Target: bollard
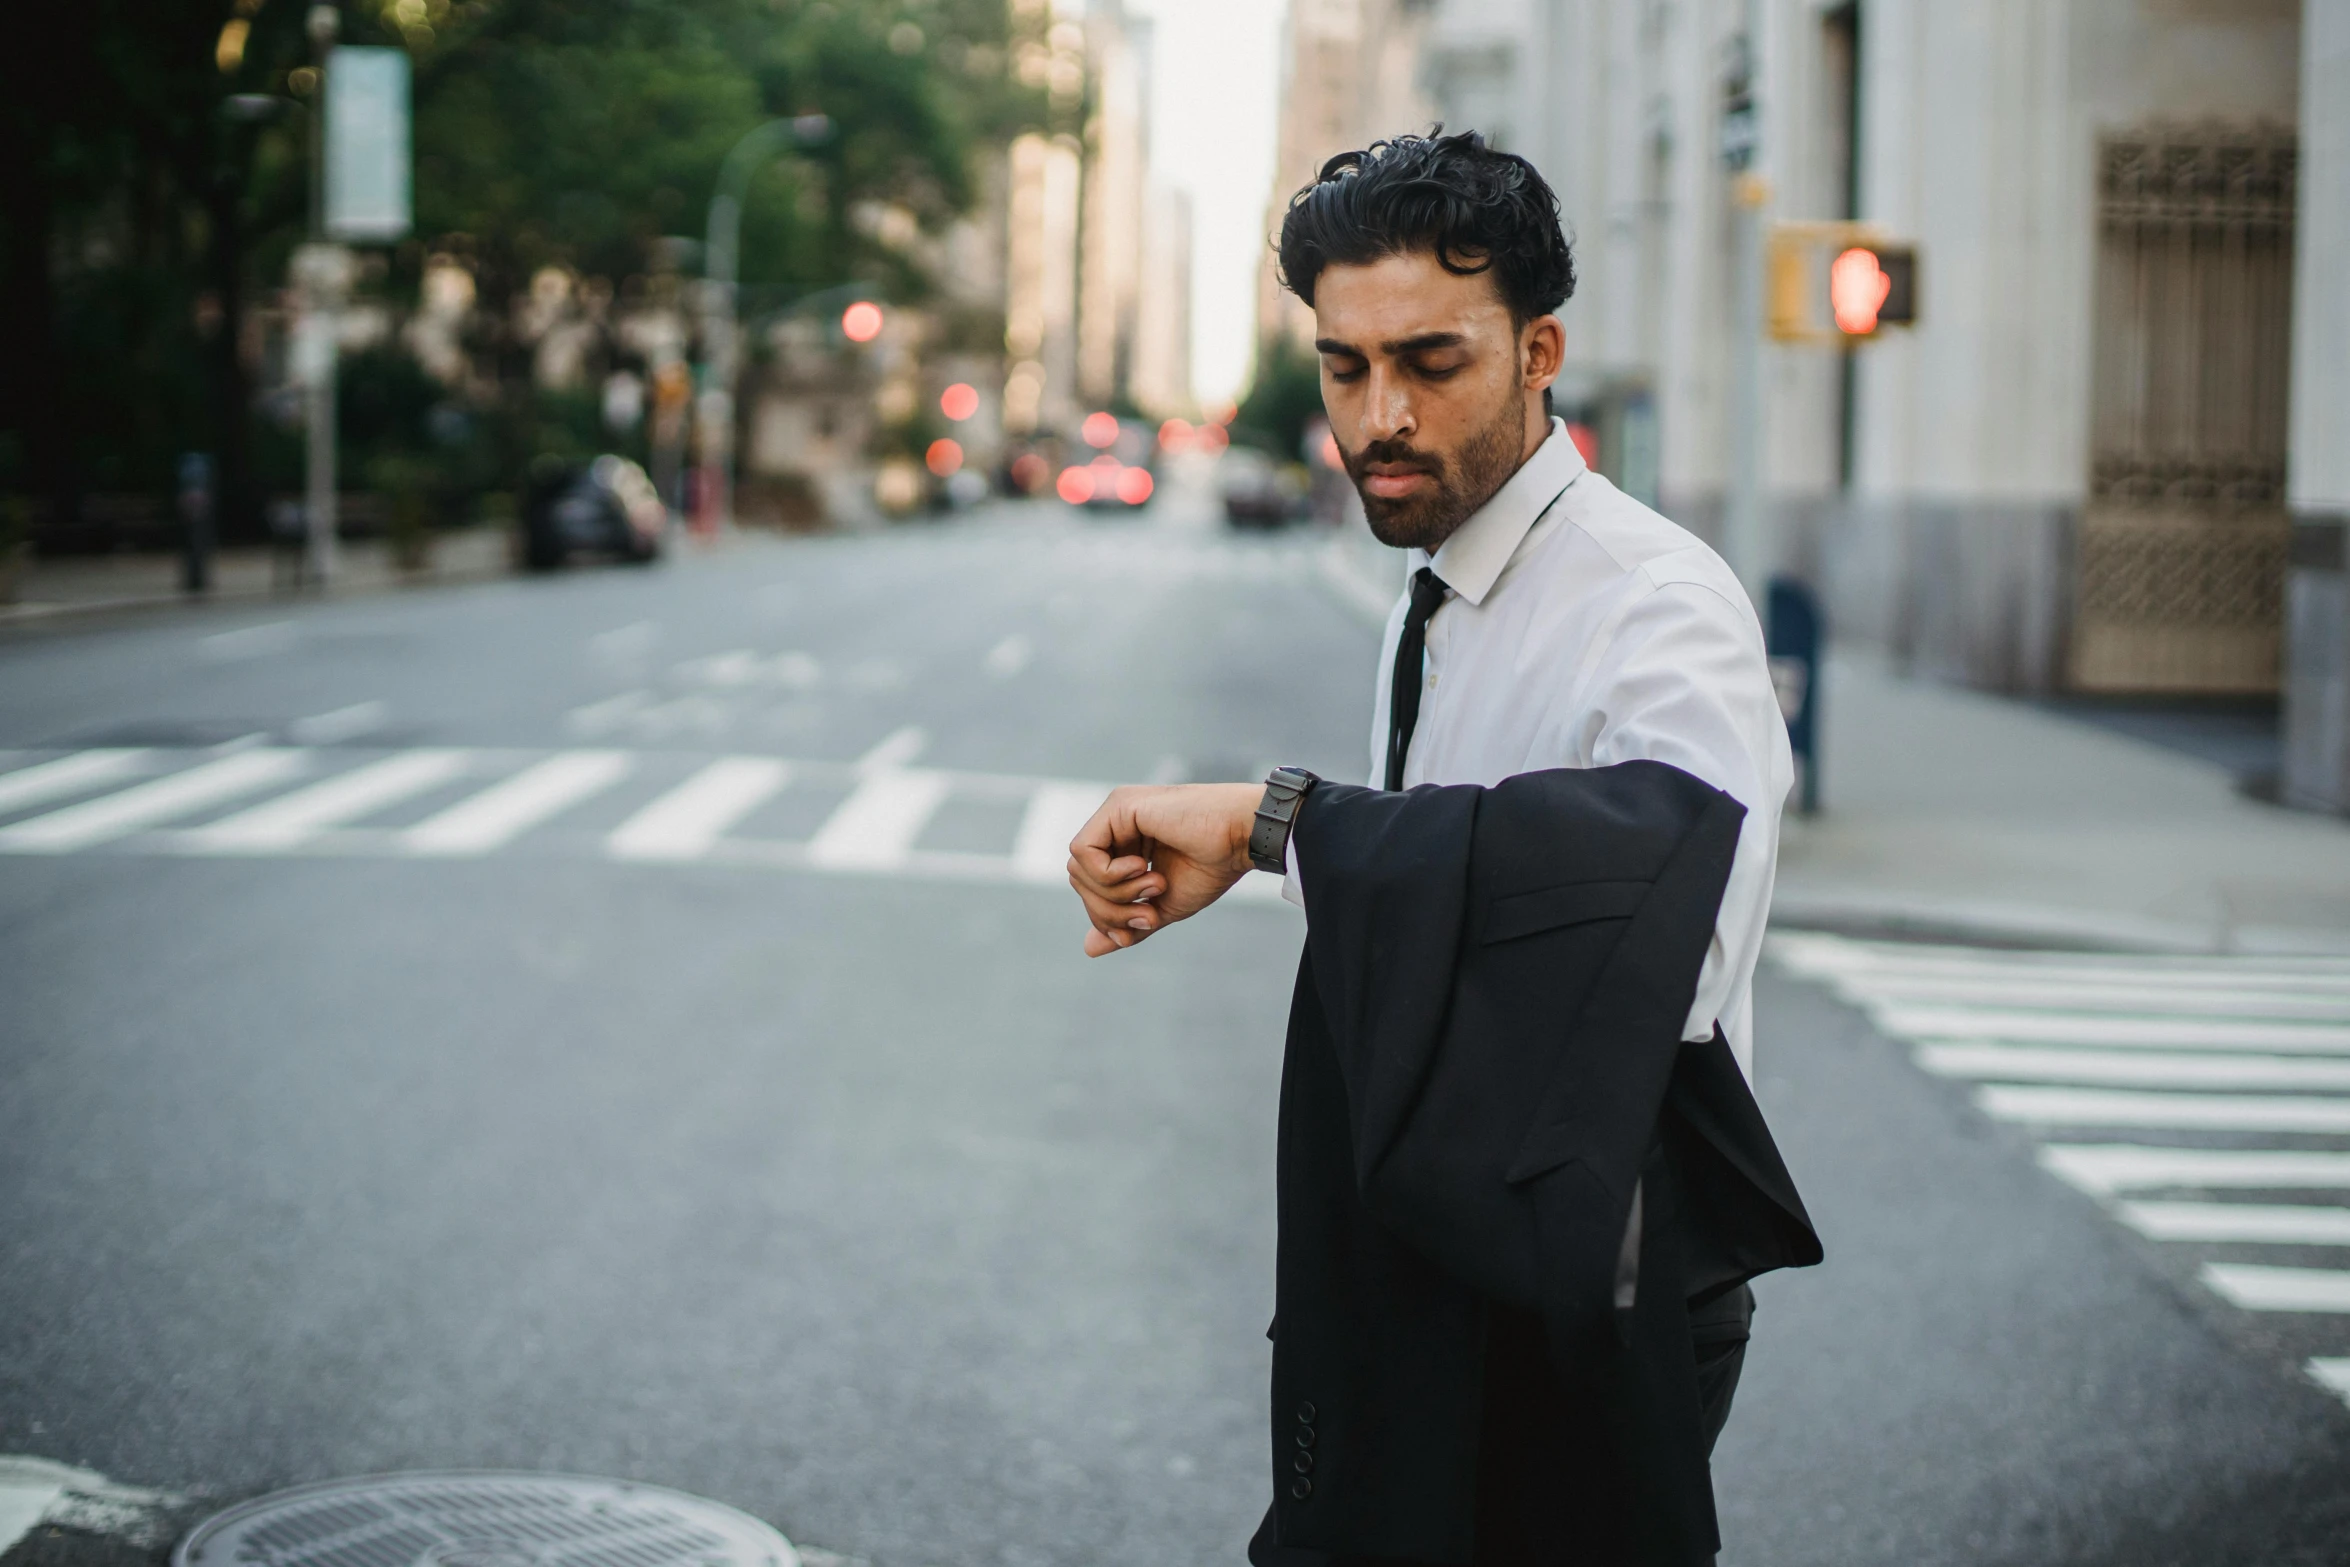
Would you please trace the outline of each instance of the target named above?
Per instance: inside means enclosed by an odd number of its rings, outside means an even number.
[[[215,537],[214,468],[212,457],[204,453],[183,453],[177,467],[179,515],[184,526],[182,588],[188,594],[202,594],[210,591]]]
[[[1817,745],[1819,676],[1825,625],[1816,595],[1807,585],[1792,577],[1776,576],[1769,582],[1766,599],[1766,647],[1772,680],[1789,734],[1791,748],[1800,767],[1799,812],[1807,817],[1817,813],[1819,802],[1819,771]]]

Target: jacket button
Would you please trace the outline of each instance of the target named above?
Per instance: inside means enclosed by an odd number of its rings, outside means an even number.
[[[1300,1448],[1311,1448],[1316,1444],[1317,1434],[1311,1425],[1299,1427],[1295,1434],[1295,1441]]]
[[[1312,1481],[1301,1476],[1293,1481],[1290,1488],[1291,1495],[1301,1502],[1310,1499],[1313,1491]]]
[[[1314,1466],[1314,1454],[1301,1450],[1294,1455],[1293,1468],[1299,1474],[1310,1474]]]
[[[1296,1417],[1300,1422],[1310,1424],[1316,1419],[1317,1411],[1315,1404],[1310,1401],[1302,1401],[1297,1409]]]

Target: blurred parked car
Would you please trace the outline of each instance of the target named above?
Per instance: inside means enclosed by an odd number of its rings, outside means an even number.
[[[1218,479],[1228,523],[1235,527],[1277,527],[1304,514],[1308,487],[1303,471],[1296,465],[1281,465],[1263,451],[1235,445],[1219,460]]]
[[[607,453],[587,464],[563,467],[533,481],[523,519],[525,564],[533,570],[552,570],[579,553],[605,555],[641,565],[659,557],[667,528],[667,512],[645,470],[628,459]]]
[[[1096,456],[1063,467],[1055,483],[1055,492],[1070,505],[1117,510],[1135,509],[1149,502],[1156,489],[1155,469],[1159,448],[1155,428],[1137,421],[1121,420],[1106,412],[1095,412],[1084,420],[1080,432],[1084,447],[1094,449]]]

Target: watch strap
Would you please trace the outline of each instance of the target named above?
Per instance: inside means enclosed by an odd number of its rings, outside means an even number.
[[[1264,794],[1254,816],[1249,842],[1249,857],[1253,867],[1277,875],[1286,874],[1286,854],[1289,838],[1306,793],[1319,781],[1317,776],[1301,768],[1284,766],[1276,768],[1267,778]]]

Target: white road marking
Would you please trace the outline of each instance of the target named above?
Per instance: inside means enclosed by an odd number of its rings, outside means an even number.
[[[307,763],[303,752],[285,749],[256,747],[0,829],[0,852],[59,853],[82,849],[169,821],[300,775]]]
[[[2308,1313],[2350,1313],[2350,1271],[2231,1263],[2207,1263],[2200,1271],[2204,1283],[2231,1303],[2245,1310]]]
[[[2319,1357],[2308,1360],[2305,1370],[2321,1386],[2350,1402],[2350,1358]]]
[[[2031,1124],[2318,1133],[2350,1133],[2350,1098],[2301,1098],[2274,1096],[2176,1094],[2050,1087],[1989,1085],[1976,1090],[1977,1104],[1995,1119]]]
[[[992,647],[982,661],[987,675],[999,680],[1011,679],[1021,673],[1034,659],[1034,645],[1025,634],[1013,633],[1007,635]]]
[[[918,837],[949,791],[951,780],[945,774],[892,767],[868,772],[855,790],[834,810],[807,845],[807,862],[821,869],[883,872],[903,869]]]
[[[1923,977],[1871,978],[1835,980],[1838,989],[1856,1002],[1922,1005],[1998,1006],[2082,1013],[2332,1021],[2350,1022],[2350,983],[2330,990],[2281,991],[2267,986],[2162,985],[2156,982],[2115,982],[2082,978],[2068,980]]]
[[[655,699],[652,692],[640,689],[621,692],[611,697],[573,708],[564,716],[567,731],[585,738],[597,738],[609,733]]]
[[[1915,1039],[1960,1040],[1997,1040],[2016,1043],[2111,1045],[2149,1049],[2228,1050],[2350,1054],[2350,1025],[2136,1017],[2126,1018],[2026,1010],[1883,1005],[1869,1009],[1881,1029]]]
[[[606,839],[607,852],[617,858],[633,860],[689,860],[703,856],[728,830],[788,784],[792,771],[787,763],[766,758],[730,757],[713,762],[636,812]]]
[[[1917,946],[1905,943],[1865,943],[1837,936],[1783,932],[1772,935],[1769,949],[1780,962],[1811,977],[1868,980],[1887,977],[1928,976],[2068,982],[2081,979],[2178,987],[2209,985],[2225,988],[2256,984],[2339,990],[2350,983],[2350,960],[2328,957],[2277,957],[2165,955],[2144,957],[2072,953],[1994,952],[1985,949]]]
[[[0,1552],[4,1552],[40,1523],[63,1494],[62,1484],[29,1478],[12,1482],[0,1482]]]
[[[413,854],[440,856],[467,856],[488,853],[566,809],[617,783],[633,765],[627,754],[605,751],[573,751],[554,755],[454,805],[401,834],[402,845]]]
[[[2086,1049],[2074,1050],[1987,1044],[1925,1044],[1916,1052],[1920,1066],[1938,1076],[2020,1082],[2045,1082],[2122,1087],[2260,1090],[2350,1090],[2350,1059]]]
[[[2350,1188],[2350,1152],[2298,1149],[2226,1149],[2129,1145],[2056,1145],[2043,1146],[2037,1153],[2042,1166],[2089,1195],[2105,1196],[2128,1190],[2166,1189],[2253,1189],[2270,1190]]]
[[[172,1493],[118,1484],[101,1474],[30,1456],[0,1454],[0,1554],[33,1527],[45,1523],[150,1548],[165,1544],[173,1532],[171,1513],[186,1500]]]
[[[626,659],[642,657],[661,641],[661,627],[651,620],[640,620],[593,635],[589,639],[589,648],[594,655],[608,659]]]
[[[248,809],[189,834],[187,843],[199,852],[262,853],[296,848],[329,828],[351,823],[463,775],[471,760],[465,750],[426,749],[399,753]]]
[[[744,648],[684,661],[673,666],[673,675],[680,679],[721,687],[737,687],[747,685],[758,679],[762,670],[761,660],[753,649]]]
[[[232,661],[268,655],[289,650],[297,639],[296,623],[289,621],[264,623],[209,635],[200,640],[199,646],[204,657],[218,661]]]
[[[894,731],[876,744],[853,764],[859,773],[870,774],[905,767],[916,759],[927,746],[929,737],[926,731],[918,726],[907,726]]]
[[[139,773],[152,753],[138,748],[111,748],[84,751],[0,775],[0,812],[17,810],[94,789]]]
[[[1051,887],[1061,882],[1068,840],[1111,788],[1107,783],[905,768],[897,760],[915,754],[923,739],[920,730],[900,730],[856,764],[749,757],[703,758],[700,770],[596,841],[606,856],[636,863],[700,861],[788,870],[897,875],[924,879]],[[194,830],[143,832],[130,845],[144,852],[475,855],[493,852],[627,774],[633,753],[583,750],[550,754],[408,829],[368,827],[361,818],[423,791],[443,766],[434,756],[461,754],[466,768],[482,766],[485,752],[398,752]],[[810,841],[744,839],[730,834],[768,794],[802,779],[858,785]],[[1014,840],[1003,853],[919,849],[915,845],[939,806],[951,797],[1022,808]],[[192,814],[194,785],[167,780],[171,795],[160,800],[131,789],[140,817]],[[249,752],[260,761],[226,758],[214,747],[206,766],[296,770],[315,758],[308,752]],[[1227,894],[1226,902],[1282,907],[1279,878],[1252,872]],[[62,811],[18,825],[78,848],[91,823]],[[206,795],[259,784],[210,775],[197,781]],[[712,698],[689,697],[636,712],[631,729],[672,708]],[[119,795],[80,804],[120,815]],[[70,842],[46,823],[83,821]],[[0,853],[29,847],[1,830]]]
[[[2174,1201],[2133,1201],[2117,1204],[2116,1211],[2123,1221],[2141,1234],[2158,1241],[2330,1246],[2350,1247],[2350,1208],[2337,1206],[2244,1204]]]
[[[383,728],[388,721],[390,709],[384,701],[370,700],[291,722],[287,728],[288,738],[301,745],[326,746],[344,743]]]
[[[1054,883],[1065,881],[1071,839],[1101,805],[1112,786],[1100,784],[1057,782],[1044,784],[1031,795],[1022,817],[1011,855],[1014,874],[1024,881]]]

